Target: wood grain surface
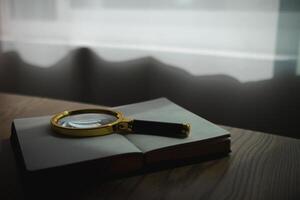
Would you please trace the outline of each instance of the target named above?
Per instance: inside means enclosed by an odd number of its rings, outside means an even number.
[[[220,199],[224,200],[231,199],[300,199],[300,140],[236,128],[224,127],[231,132],[232,146],[231,145],[232,153],[227,157],[223,158],[149,173],[111,180],[101,181],[97,184],[85,184],[79,189],[69,191],[65,191],[65,194],[57,193],[49,188],[49,194],[45,194],[39,198],[43,199],[51,194],[51,198],[60,199],[143,199]],[[90,105],[42,98],[5,94],[0,94],[0,127],[2,143],[0,162],[1,166],[0,189],[0,199],[7,199],[24,198],[21,187],[20,181],[17,174],[13,156],[8,141],[10,134],[10,126],[12,119],[20,117],[27,117],[53,114],[62,110],[91,107],[96,105]]]

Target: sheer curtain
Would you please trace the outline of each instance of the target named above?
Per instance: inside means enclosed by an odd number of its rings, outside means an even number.
[[[121,61],[146,56],[152,56],[161,61],[186,70],[192,74],[199,75],[226,74],[243,82],[268,79],[273,78],[274,68],[274,63],[278,61],[292,61],[296,63],[299,56],[299,24],[299,10],[284,10],[285,17],[290,23],[286,34],[292,36],[297,50],[290,51],[285,49],[278,51],[278,33],[279,19],[281,15],[280,0],[228,0],[224,1],[210,0],[88,0],[0,0],[1,5],[1,20],[0,33],[2,44],[2,51],[17,51],[25,61],[41,67],[48,67],[66,55],[70,50],[80,46],[89,47],[103,58],[112,61]]]

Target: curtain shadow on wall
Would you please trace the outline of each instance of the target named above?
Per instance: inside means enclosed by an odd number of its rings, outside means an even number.
[[[142,101],[164,96],[182,106],[207,119],[216,123],[300,138],[298,130],[298,110],[300,110],[300,77],[296,76],[289,77],[288,79],[275,77],[269,80],[243,83],[229,76],[224,75],[194,76],[184,70],[163,63],[151,57],[147,57],[123,62],[108,62],[100,57],[88,48],[80,48],[70,52],[69,54],[54,65],[48,68],[42,68],[25,63],[15,52],[4,53],[0,70],[0,91],[55,98],[112,106]]]

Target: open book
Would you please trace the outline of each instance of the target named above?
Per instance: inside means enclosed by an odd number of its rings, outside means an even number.
[[[16,154],[20,159],[25,171],[32,173],[59,168],[85,166],[91,166],[96,167],[106,174],[111,174],[135,171],[153,165],[158,165],[161,163],[184,160],[192,158],[212,155],[217,154],[226,154],[230,152],[230,136],[227,131],[200,117],[179,106],[164,98],[138,103],[117,107],[115,109],[124,113],[125,116],[134,119],[191,124],[191,132],[189,137],[183,139],[166,137],[153,135],[133,134],[122,135],[116,133],[104,136],[80,138],[72,138],[59,135],[52,131],[50,127],[50,120],[51,116],[47,116],[31,118],[15,119],[12,126],[12,143],[15,150]]]

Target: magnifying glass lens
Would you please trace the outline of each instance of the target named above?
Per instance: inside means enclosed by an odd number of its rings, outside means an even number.
[[[81,114],[75,114],[67,116],[64,117],[58,120],[58,124],[63,127],[72,128],[82,129],[91,128],[97,128],[111,123],[116,121],[118,119],[116,116],[108,114],[100,113],[83,113]]]

